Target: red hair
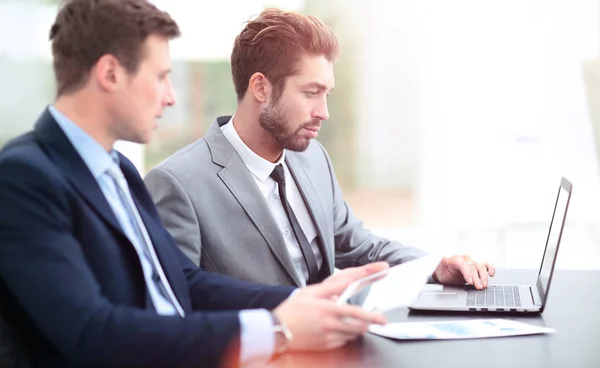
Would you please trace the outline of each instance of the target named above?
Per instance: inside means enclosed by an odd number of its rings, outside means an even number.
[[[238,101],[243,99],[247,90],[251,76],[257,72],[263,73],[273,86],[275,100],[281,95],[286,79],[297,72],[298,62],[302,55],[324,55],[329,61],[336,61],[339,55],[339,45],[336,37],[329,27],[315,17],[301,14],[296,12],[284,11],[270,8],[263,11],[257,18],[247,22],[246,26],[236,38],[231,57],[232,76]]]

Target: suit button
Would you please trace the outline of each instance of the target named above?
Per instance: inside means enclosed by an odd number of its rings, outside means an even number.
[[[278,194],[273,194],[273,198],[277,200],[279,200],[279,198]]]

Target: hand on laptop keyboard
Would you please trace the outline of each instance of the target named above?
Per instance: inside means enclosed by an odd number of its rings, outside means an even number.
[[[487,262],[483,263],[479,263],[472,260],[469,256],[463,255],[458,255],[450,257],[444,258],[434,273],[433,277],[438,282],[442,284],[451,284],[458,285],[466,283],[480,290],[486,288],[488,284],[488,277],[493,277],[496,270],[492,264]]]

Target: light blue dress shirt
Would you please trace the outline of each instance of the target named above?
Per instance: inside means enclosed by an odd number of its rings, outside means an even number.
[[[115,165],[120,170],[116,151],[107,152],[101,145],[68,118],[53,107],[49,105],[49,111],[85,163],[96,180],[125,233],[132,243],[140,259],[147,287],[158,314],[165,315],[173,315],[177,313],[172,303],[161,295],[152,279],[152,266],[142,250],[125,208],[119,197],[113,179],[107,174],[107,170]],[[264,309],[239,311],[241,330],[241,350],[240,359],[241,363],[259,362],[264,361],[272,355],[274,347],[273,323],[269,312]]]

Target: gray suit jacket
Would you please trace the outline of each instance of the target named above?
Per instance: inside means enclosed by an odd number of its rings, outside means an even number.
[[[268,284],[303,285],[294,267],[282,235],[273,218],[265,200],[244,163],[226,137],[222,133],[219,127],[231,120],[229,116],[218,118],[204,137],[177,152],[148,173],[144,180],[158,209],[163,222],[185,254],[204,269],[246,280]],[[343,197],[335,176],[331,160],[321,144],[313,140],[305,152],[286,152],[286,162],[308,207],[325,250],[323,257],[330,270],[365,264],[379,260],[395,264],[422,256],[424,252],[376,236],[362,226],[362,222],[355,217]]]

